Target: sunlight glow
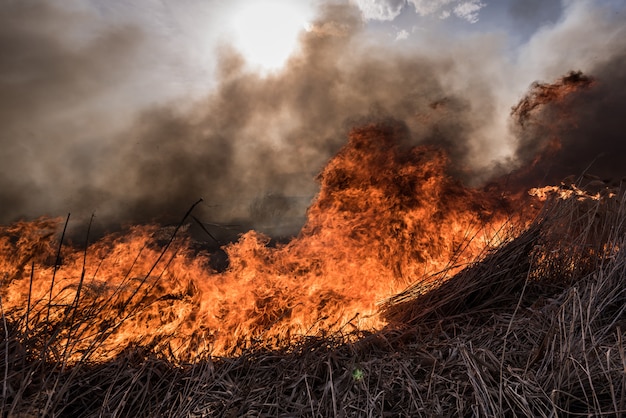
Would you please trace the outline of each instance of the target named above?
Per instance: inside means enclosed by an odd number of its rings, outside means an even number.
[[[262,70],[267,71],[276,70],[282,67],[297,47],[299,34],[307,27],[307,21],[310,17],[312,11],[307,7],[294,1],[280,0],[258,0],[241,6],[234,15],[232,24],[234,32],[233,42],[237,50],[239,50],[249,64]]]

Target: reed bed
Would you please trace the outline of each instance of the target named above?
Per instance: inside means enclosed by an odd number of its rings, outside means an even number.
[[[79,322],[89,320],[89,312],[68,314],[62,322],[47,323],[44,315],[34,327],[34,318],[20,322],[3,313],[0,346],[1,414],[10,417],[64,416],[73,417],[236,417],[245,416],[294,417],[545,416],[626,416],[626,288],[623,281],[626,276],[626,204],[623,193],[603,194],[574,193],[567,197],[549,197],[540,216],[527,229],[452,277],[439,276],[416,280],[410,288],[380,305],[390,325],[376,333],[322,335],[297,339],[281,350],[253,348],[234,358],[216,358],[208,355],[186,363],[175,363],[153,346],[128,347],[122,354],[106,362],[91,361],[88,350],[76,364],[65,363],[68,353],[48,353],[51,339],[64,334],[70,351],[72,338],[81,338]],[[110,331],[104,328],[101,339]]]

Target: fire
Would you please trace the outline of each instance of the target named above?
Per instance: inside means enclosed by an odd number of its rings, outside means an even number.
[[[584,188],[579,187],[574,183],[565,181],[558,186],[547,186],[529,189],[529,194],[541,201],[545,201],[550,197],[554,196],[562,200],[575,199],[579,201],[592,200],[600,201],[603,198],[613,198],[617,196],[619,192],[619,188],[610,186],[601,180],[595,180],[586,184]]]
[[[409,146],[402,128],[392,122],[356,128],[350,133],[347,145],[331,160],[319,176],[321,191],[307,213],[307,221],[298,237],[286,244],[270,246],[270,238],[252,230],[225,247],[230,266],[222,273],[210,268],[210,253],[195,250],[191,239],[173,231],[155,226],[136,226],[124,233],[111,234],[81,250],[59,242],[60,219],[46,219],[19,223],[0,229],[0,271],[2,275],[2,309],[30,335],[40,335],[44,353],[55,361],[105,360],[134,345],[147,346],[180,361],[203,355],[234,355],[251,347],[281,347],[302,336],[380,329],[385,323],[378,310],[379,302],[399,292],[419,278],[448,268],[450,275],[507,237],[514,204],[498,190],[469,189],[447,174],[449,161],[444,151],[426,146]]]
[[[596,199],[614,192],[599,179],[580,189],[568,178],[559,185],[532,189],[530,194],[523,192],[533,170],[561,147],[559,135],[540,139],[548,144],[531,144],[539,156],[506,178],[508,193],[497,182],[483,189],[469,188],[448,174],[450,162],[445,152],[432,146],[411,146],[404,124],[385,122],[353,128],[344,147],[319,174],[320,192],[308,210],[307,221],[298,236],[286,244],[272,245],[269,237],[251,230],[223,248],[228,257],[228,269],[218,272],[211,267],[211,256],[183,233],[185,223],[174,229],[153,225],[135,226],[123,233],[112,234],[81,248],[62,241],[61,220],[47,218],[0,227],[0,311],[22,330],[23,334],[51,363],[64,365],[82,361],[104,361],[134,346],[146,347],[179,362],[205,356],[236,355],[247,349],[284,347],[301,337],[339,333],[345,335],[379,329],[387,324],[379,309],[380,303],[410,287],[429,285],[428,278],[452,275],[520,231],[537,212],[536,206],[553,194],[561,198]],[[525,98],[513,109],[512,116],[520,129],[529,129],[547,104],[562,103],[575,91],[588,87],[594,82],[580,73],[573,73],[553,84],[535,84]]]

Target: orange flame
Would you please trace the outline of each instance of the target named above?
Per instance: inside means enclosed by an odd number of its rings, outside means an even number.
[[[165,248],[155,244],[169,232],[155,226],[136,226],[123,234],[112,234],[82,250],[62,247],[60,263],[57,259],[59,220],[47,219],[19,223],[0,229],[0,267],[3,310],[21,322],[27,333],[45,330],[48,340],[41,343],[56,361],[104,360],[133,344],[148,346],[180,361],[204,354],[233,355],[252,346],[278,347],[302,336],[382,328],[384,323],[376,304],[402,290],[417,279],[449,267],[452,274],[489,247],[497,245],[504,236],[503,225],[510,221],[513,202],[495,190],[469,189],[446,174],[448,159],[443,151],[429,147],[412,147],[403,143],[403,131],[396,126],[381,123],[352,130],[347,144],[319,175],[321,190],[308,212],[307,221],[299,236],[286,244],[271,247],[267,236],[251,231],[241,236],[239,241],[224,247],[229,259],[229,269],[220,273],[210,268],[210,254],[194,251],[189,238],[178,238]]]

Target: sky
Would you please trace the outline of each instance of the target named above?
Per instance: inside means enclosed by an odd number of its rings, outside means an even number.
[[[105,229],[128,223],[177,220],[195,200],[204,199],[197,212],[207,224],[235,224],[279,235],[296,233],[317,190],[316,175],[345,142],[350,127],[370,121],[391,118],[406,124],[415,144],[433,143],[447,148],[464,181],[475,186],[527,163],[542,142],[512,130],[510,111],[534,82],[552,82],[574,70],[596,77],[599,87],[573,105],[581,120],[578,128],[563,127],[573,139],[566,169],[581,171],[600,155],[610,155],[602,167],[618,167],[626,81],[626,6],[619,0],[272,0],[63,0],[0,0],[0,223],[71,213],[75,219],[87,219],[95,212],[97,225]]]

